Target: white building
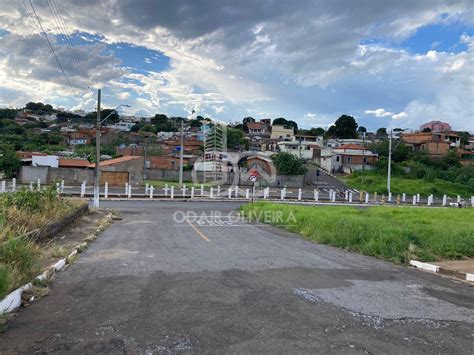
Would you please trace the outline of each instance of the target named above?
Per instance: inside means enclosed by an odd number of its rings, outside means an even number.
[[[321,148],[318,146],[317,142],[301,141],[291,140],[293,141],[288,141],[278,142],[278,147],[281,152],[286,152],[292,154],[297,157],[304,160],[310,160],[317,157]]]

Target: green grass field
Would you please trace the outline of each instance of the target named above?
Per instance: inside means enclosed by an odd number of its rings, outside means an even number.
[[[395,176],[391,178],[391,190],[393,194],[400,194],[405,193],[409,195],[420,194],[425,196],[432,194],[436,196],[442,196],[446,194],[449,196],[455,196],[460,195],[466,197],[474,195],[474,189],[470,189],[464,185],[449,182],[444,180],[436,179],[431,183],[421,179],[411,179]],[[371,193],[377,192],[379,194],[387,194],[387,176],[369,172],[363,176],[359,173],[339,178],[345,183],[351,187]]]
[[[305,238],[319,243],[328,244],[338,247],[402,264],[406,264],[411,259],[430,261],[467,258],[474,257],[474,209],[394,207],[368,207],[302,206],[260,202],[242,206],[241,209],[249,219],[276,225],[301,235]],[[278,213],[282,216],[280,220]]]

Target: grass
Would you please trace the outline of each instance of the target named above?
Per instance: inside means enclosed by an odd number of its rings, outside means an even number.
[[[474,256],[474,209],[470,208],[460,209],[434,208],[392,207],[369,207],[363,208],[353,207],[321,206],[299,206],[284,204],[275,204],[264,202],[243,205],[241,209],[246,217],[252,220],[258,219],[262,222],[279,225],[287,230],[300,234],[305,238],[315,242],[332,245],[338,247],[402,264],[406,264],[411,259],[426,261],[434,261],[469,258]]]
[[[442,196],[446,194],[449,196],[455,196],[460,195],[466,197],[474,195],[474,190],[464,185],[450,182],[445,180],[437,179],[431,182],[420,179],[413,179],[396,176],[392,176],[391,181],[391,190],[393,194],[400,194],[405,193],[409,195],[420,194],[425,196],[432,194],[436,196]],[[373,172],[366,172],[364,177],[361,173],[357,173],[347,176],[341,178],[342,181],[351,187],[371,193],[377,192],[379,194],[387,194],[387,177]]]
[[[170,187],[172,186],[176,188],[179,187],[179,182],[173,181],[153,180],[144,180],[144,184],[148,183],[149,185],[153,185],[155,189],[156,188],[163,188],[167,185],[166,184]],[[189,188],[193,186],[199,188],[201,187],[201,184],[194,184],[190,181],[186,181],[182,183],[185,184],[187,188]],[[208,184],[203,184],[205,188],[209,187],[212,185]]]
[[[71,212],[77,207],[79,203],[57,197],[54,187],[46,190],[33,192],[22,190],[12,193],[5,193],[0,195],[0,298],[10,291],[31,280],[40,270],[39,262],[40,246],[28,233],[42,228],[48,223],[61,217]],[[53,250],[53,254],[62,254],[61,249]]]

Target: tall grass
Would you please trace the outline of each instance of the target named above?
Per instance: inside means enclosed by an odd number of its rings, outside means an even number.
[[[474,195],[474,189],[462,184],[450,182],[445,180],[437,179],[433,179],[433,181],[427,181],[423,179],[416,179],[399,176],[392,176],[391,181],[391,189],[392,193],[397,194],[405,193],[411,195],[416,194],[442,196],[446,194],[449,196],[455,196],[460,195],[466,197]],[[354,188],[372,193],[376,192],[380,194],[387,194],[387,177],[374,172],[366,172],[363,174],[360,172],[356,172],[351,175],[341,178],[345,183]]]
[[[54,187],[45,190],[32,192],[23,190],[12,193],[5,193],[0,195],[0,299],[7,292],[30,280],[39,270],[39,247],[35,241],[28,237],[29,232],[42,228],[49,222],[58,218],[72,211],[77,204],[61,198],[56,193]]]
[[[242,210],[247,215],[252,212],[262,216],[266,210],[271,219],[264,221],[273,224],[278,224],[290,231],[295,232],[310,240],[339,247],[388,260],[397,263],[406,263],[411,259],[430,261],[449,259],[460,259],[474,256],[474,209],[460,209],[396,207],[374,207],[360,208],[356,207],[300,206],[260,202],[243,206]],[[278,216],[277,212],[283,214],[283,219],[278,221],[274,216]]]

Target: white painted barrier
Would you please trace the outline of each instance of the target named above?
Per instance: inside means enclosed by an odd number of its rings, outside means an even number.
[[[246,196],[245,194],[247,201],[250,197],[250,191],[247,187],[246,192]]]
[[[149,190],[149,198],[152,199],[153,199],[154,191],[154,187],[155,186],[151,185],[148,190]]]
[[[165,184],[164,193],[165,191],[165,197],[169,196],[168,195],[169,187],[168,189],[168,184]]]
[[[365,203],[368,204],[369,202],[370,194],[368,193],[366,193],[365,198]]]
[[[16,178],[13,178],[12,181],[12,191],[16,191]]]
[[[128,194],[128,182],[126,182],[125,185],[125,194]]]
[[[318,190],[314,189],[314,199],[317,203],[319,200],[319,194]]]
[[[212,200],[213,196],[213,187],[210,187],[210,197]]]
[[[232,189],[230,186],[228,189],[228,198],[231,199],[232,195]]]
[[[221,188],[219,184],[217,187],[217,196],[220,197],[221,192]]]
[[[353,199],[353,194],[351,193],[353,192],[349,193],[349,201],[347,202],[352,203]]]
[[[205,185],[201,184],[201,188],[200,195],[203,196],[204,196],[204,186]]]
[[[298,190],[298,200],[300,201],[302,197],[302,191],[300,187]]]
[[[285,199],[285,190],[283,189],[281,189],[280,199],[283,200]]]
[[[104,192],[104,196],[107,200],[108,197],[108,194],[109,186],[108,182],[105,182]]]
[[[130,183],[128,186],[128,192],[127,197],[130,199],[132,195],[132,187]]]
[[[186,186],[186,185],[183,184],[182,191],[182,197],[185,198],[186,194],[186,189],[187,191]]]
[[[173,199],[174,199],[174,186],[171,186],[170,191],[170,198]]]
[[[442,205],[445,206],[447,205],[447,195],[445,195],[447,194],[443,195],[443,198]]]
[[[402,196],[402,202],[406,202],[406,193],[403,193]]]
[[[191,188],[191,199],[194,199],[195,189],[195,188],[193,185]]]
[[[239,188],[236,184],[235,189],[235,197],[238,198],[239,196]]]
[[[414,195],[413,198],[413,205],[416,205],[417,203],[417,195]]]
[[[1,189],[0,191],[1,193],[5,193],[6,191],[6,181],[2,181],[1,184]]]

